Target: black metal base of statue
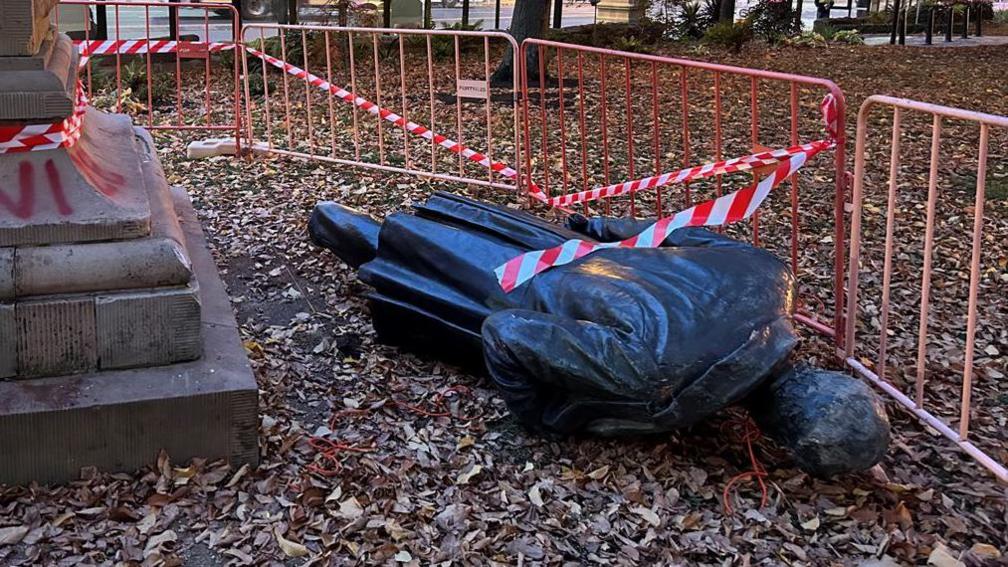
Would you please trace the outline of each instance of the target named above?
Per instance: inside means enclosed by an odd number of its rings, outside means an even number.
[[[571,238],[601,241],[620,240],[642,231],[651,221],[571,216],[565,228],[522,212],[439,192],[410,214],[396,213],[379,222],[334,203],[319,203],[308,224],[312,239],[358,269],[360,279],[371,286],[371,315],[380,341],[487,371],[513,413],[531,429],[562,434],[584,432],[607,436],[665,432],[692,424],[728,406],[743,402],[764,430],[792,452],[805,471],[823,476],[868,468],[882,458],[890,439],[884,410],[867,385],[842,374],[792,366],[792,355],[799,340],[792,325],[796,282],[786,265],[770,253],[703,229],[680,229],[656,249],[608,248],[547,271],[508,294],[497,283],[493,269],[525,251],[553,247]]]

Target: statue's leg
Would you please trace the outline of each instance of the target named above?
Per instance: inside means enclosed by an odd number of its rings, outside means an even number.
[[[755,392],[746,402],[749,411],[762,430],[781,445],[788,448],[802,469],[816,477],[825,477],[868,469],[879,462],[885,454],[890,440],[888,419],[881,403],[870,387],[861,381],[844,374],[807,367],[790,368]]]
[[[378,244],[379,222],[367,215],[333,202],[321,202],[313,209],[308,225],[310,236],[315,243],[331,250],[343,261],[355,268],[375,257]]]

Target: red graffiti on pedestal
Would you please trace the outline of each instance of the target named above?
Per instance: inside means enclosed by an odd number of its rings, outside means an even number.
[[[68,154],[77,167],[79,172],[99,191],[109,197],[114,197],[121,190],[125,183],[125,178],[118,173],[108,169],[98,162],[78,144],[69,150]]]
[[[11,198],[0,187],[0,208],[20,219],[30,219],[34,213],[36,197],[36,191],[34,167],[31,161],[22,161],[18,167],[18,195],[16,200]],[[59,214],[65,216],[72,214],[73,210],[66,197],[60,176],[53,160],[49,158],[44,165],[45,173],[48,184]]]
[[[6,187],[0,186],[0,215],[6,213],[25,220],[32,218],[36,214],[37,196],[37,183],[42,182],[47,186],[58,214],[64,216],[72,215],[74,210],[68,198],[57,166],[53,159],[47,159],[44,165],[44,180],[36,179],[35,168],[32,161],[25,160],[18,164],[18,191],[12,197]],[[105,167],[82,148],[78,146],[66,152],[84,179],[105,197],[115,197],[121,190],[125,183],[125,178],[120,174]]]

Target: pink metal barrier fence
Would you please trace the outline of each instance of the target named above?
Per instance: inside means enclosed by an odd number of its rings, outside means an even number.
[[[789,260],[795,273],[816,269],[810,277],[830,282],[831,294],[806,295],[798,318],[818,331],[835,337],[841,345],[843,308],[845,149],[843,92],[832,82],[825,79],[539,40],[526,40],[522,45],[523,141],[525,178],[535,182],[547,195],[564,194],[659,174],[722,159],[747,155],[759,149],[787,147],[825,138],[818,106],[825,94],[833,94],[838,104],[838,135],[832,161],[825,155],[807,167],[826,200],[807,199],[805,208],[800,207],[799,175],[792,176],[788,199],[754,215],[748,235],[757,245],[769,246]],[[738,184],[717,174],[712,180],[667,187],[581,206],[587,211],[597,205],[605,212],[660,217],[721,194],[738,188]],[[801,222],[813,222],[818,218],[832,218],[825,261],[813,266],[800,262],[800,248],[822,244],[802,240]],[[775,224],[783,212],[788,234],[774,238]],[[816,201],[830,201],[833,210],[814,210]]]
[[[495,161],[519,162],[516,72],[491,85],[492,74],[505,49],[518,47],[511,35],[500,32],[364,28],[299,25],[255,24],[244,27],[241,38],[247,48],[245,57],[247,136],[257,151],[512,190],[517,190],[517,179],[498,176],[488,163]],[[465,157],[460,151],[447,152],[437,146],[450,147],[442,134],[479,151],[488,158],[483,165]]]
[[[986,246],[983,232],[989,158],[993,147],[1002,166],[1008,158],[1008,118],[885,96],[869,96],[858,113],[851,231],[848,314],[844,356],[847,364],[927,424],[951,440],[1003,482],[1008,482],[1005,405],[992,385],[1005,377],[1004,335],[1007,310],[996,302],[1006,297],[1008,273],[1003,276],[991,246]],[[924,136],[930,131],[930,160],[901,160],[902,134]],[[968,164],[963,164],[962,147],[942,147],[942,133],[952,127],[976,137],[976,152]],[[873,109],[892,110],[891,137],[872,136],[877,120],[871,120]],[[883,159],[872,159],[868,151],[873,139],[881,155],[886,141],[890,141],[888,167]],[[888,180],[884,197],[873,193],[873,179],[885,179],[888,168]],[[919,116],[930,119],[916,129],[906,122]],[[969,234],[968,245],[957,247],[956,234]],[[971,428],[978,419],[983,428],[980,440]],[[975,171],[975,181],[960,173],[963,166]],[[961,285],[965,275],[964,258],[968,258],[968,285]],[[923,248],[917,248],[917,233],[923,228]],[[927,178],[926,190],[913,180]],[[970,223],[954,224],[965,213]],[[913,169],[917,163],[928,165],[926,171]],[[909,330],[916,327],[916,341]],[[945,328],[934,331],[939,321]],[[941,238],[936,246],[936,230]]]
[[[238,12],[229,4],[202,4],[179,2],[64,0],[53,11],[53,21],[59,31],[70,34],[81,53],[81,78],[92,105],[101,109],[132,114],[139,124],[153,130],[223,132],[241,138],[239,59],[233,54],[239,31]],[[107,30],[96,29],[99,21],[105,21]]]

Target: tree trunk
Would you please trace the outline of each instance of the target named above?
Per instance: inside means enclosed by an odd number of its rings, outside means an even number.
[[[549,0],[517,0],[514,7],[509,32],[519,45],[527,38],[542,38],[546,28]],[[514,52],[509,48],[500,64],[495,71],[492,77],[492,82],[496,84],[510,84],[514,73]],[[538,49],[531,49],[527,51],[526,64],[529,69],[538,69]],[[537,73],[530,73],[530,77],[538,77]]]
[[[734,22],[735,10],[736,5],[735,0],[720,0],[719,7],[719,13],[718,22]]]

